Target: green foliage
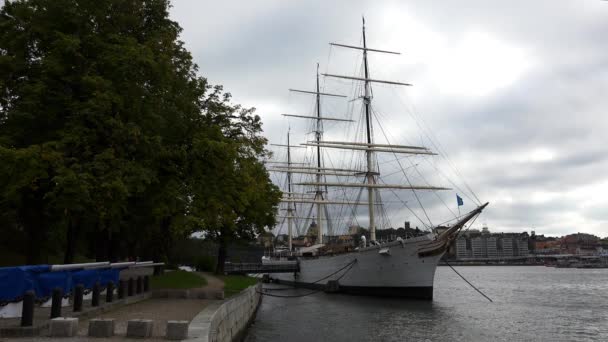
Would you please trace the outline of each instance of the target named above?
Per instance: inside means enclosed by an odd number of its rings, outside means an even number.
[[[161,275],[150,278],[150,284],[152,289],[182,289],[197,288],[205,286],[207,283],[206,279],[201,276],[194,273],[180,270],[174,270],[176,271],[167,272]]]
[[[197,258],[195,267],[197,271],[201,271],[214,272],[217,263],[217,259],[215,257],[207,255],[202,255]]]
[[[174,242],[198,231],[223,245],[231,239],[250,238],[274,222],[274,212],[280,196],[260,161],[266,154],[261,121],[254,111],[232,104],[221,86],[212,86],[199,76],[190,54],[179,39],[180,26],[168,17],[168,0],[17,0],[6,2],[0,10],[0,213],[1,234],[18,230],[29,263],[41,262],[46,254],[59,250],[65,251],[64,262],[73,262],[78,251],[100,260],[114,260],[138,256],[166,261]]]
[[[228,297],[237,294],[250,286],[257,284],[259,280],[258,278],[251,277],[239,275],[224,275],[219,277],[224,283],[224,288],[225,296]]]
[[[0,252],[0,267],[13,266],[22,265],[25,263],[25,259],[23,255],[14,251],[9,250],[3,248]]]

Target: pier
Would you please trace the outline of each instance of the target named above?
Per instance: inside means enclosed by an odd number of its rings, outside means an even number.
[[[224,272],[227,274],[250,274],[273,273],[280,273],[299,272],[299,263],[296,261],[277,261],[279,262],[255,263],[236,263],[226,262],[224,268]]]

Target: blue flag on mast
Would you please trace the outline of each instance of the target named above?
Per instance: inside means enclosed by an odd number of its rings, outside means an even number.
[[[457,194],[456,193],[457,201],[457,205],[459,206],[463,206],[464,202],[463,204],[463,199]]]

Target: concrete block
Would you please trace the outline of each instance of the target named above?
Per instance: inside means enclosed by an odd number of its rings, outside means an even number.
[[[127,328],[127,332],[126,337],[144,338],[151,337],[153,328],[153,320],[138,319],[128,320]]]
[[[50,320],[50,335],[53,337],[72,337],[77,334],[78,326],[78,318],[72,317],[58,317]]]
[[[110,318],[111,319],[91,319],[89,322],[88,332],[88,336],[93,337],[112,337],[114,334],[115,320]]]
[[[173,340],[183,340],[188,338],[189,321],[177,321],[171,320],[167,322],[166,335],[166,339]]]

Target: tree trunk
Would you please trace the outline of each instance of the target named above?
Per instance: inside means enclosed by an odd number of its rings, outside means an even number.
[[[109,229],[108,232],[107,238],[108,244],[108,260],[113,263],[119,261],[120,234]]]
[[[132,261],[136,260],[138,245],[137,241],[131,237],[130,236],[128,241],[127,239],[127,249],[126,253],[128,261]]]
[[[68,214],[68,225],[66,235],[66,247],[64,255],[64,264],[70,264],[74,262],[76,240],[75,235],[76,235],[76,231],[72,217]]]
[[[218,253],[216,269],[215,274],[219,274],[220,275],[224,274],[224,265],[226,260],[227,254],[227,237],[225,233],[225,228],[221,228],[220,231],[220,236],[218,240]]]
[[[42,259],[43,251],[45,246],[46,238],[45,234],[38,228],[33,228],[30,226],[25,229],[27,236],[26,259],[26,264],[31,265],[43,263],[46,261]]]
[[[162,255],[155,256],[154,261],[170,261],[170,255],[173,238],[170,228],[171,227],[172,217],[168,216],[161,220],[161,237],[160,246],[162,246],[162,252],[161,250]]]
[[[109,236],[108,229],[104,223],[105,222],[98,222],[96,231],[94,244],[95,246],[95,258],[97,262],[106,261],[108,260],[108,238]]]
[[[19,220],[25,231],[27,240],[25,248],[26,258],[26,264],[30,265],[44,263],[48,260],[44,260],[43,255],[47,255],[46,250],[48,246],[47,239],[49,228],[47,222],[44,217],[44,203],[42,190],[39,190],[27,195],[26,194],[23,206],[18,210]]]

